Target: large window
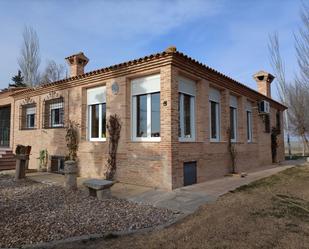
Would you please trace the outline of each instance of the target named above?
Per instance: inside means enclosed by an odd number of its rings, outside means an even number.
[[[64,127],[64,101],[62,97],[59,98],[45,101],[44,104],[44,112],[43,127],[46,128],[59,128]]]
[[[132,139],[136,141],[160,141],[160,75],[153,75],[151,76],[145,77],[132,80],[131,84],[132,90]]]
[[[195,100],[196,84],[195,82],[185,78],[181,77],[179,77],[179,131],[179,140],[182,141],[194,141],[195,139]]]
[[[87,90],[87,94],[88,116],[88,136],[90,141],[105,141],[106,139],[106,89],[105,85],[100,87],[92,88]]]
[[[36,127],[36,104],[29,104],[21,106],[21,129],[35,129]]]
[[[230,96],[230,130],[231,134],[230,135],[232,143],[237,141],[237,97],[233,96]]]
[[[246,116],[247,132],[247,140],[248,142],[252,142],[253,141],[252,130],[252,106],[250,102],[247,102],[246,111]]]
[[[209,93],[209,104],[210,132],[210,141],[215,141],[213,142],[220,141],[220,102],[221,96],[220,91],[213,88],[210,88]]]

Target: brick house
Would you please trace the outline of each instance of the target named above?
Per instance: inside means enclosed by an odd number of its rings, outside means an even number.
[[[261,71],[254,75],[258,86],[258,92],[216,71],[177,51],[175,47],[170,47],[163,52],[90,72],[83,73],[88,59],[82,52],[66,58],[70,66],[71,77],[66,79],[33,88],[8,90],[0,93],[0,120],[7,120],[0,125],[0,145],[13,149],[18,144],[28,144],[32,146],[29,168],[37,168],[39,151],[46,148],[50,156],[49,170],[58,171],[62,164],[62,158],[66,155],[65,134],[65,126],[69,119],[79,123],[80,141],[78,155],[80,176],[97,177],[103,176],[108,152],[108,135],[106,131],[106,120],[110,114],[118,114],[121,120],[122,128],[117,157],[117,179],[123,182],[168,189],[172,189],[221,177],[230,171],[231,161],[227,142],[229,138],[226,131],[230,128],[231,132],[230,136],[237,149],[237,171],[250,170],[284,160],[283,118],[281,113],[287,108],[271,98],[271,83],[274,77],[268,73]],[[271,145],[271,130],[273,126],[279,130],[277,154],[276,158],[272,158]]]

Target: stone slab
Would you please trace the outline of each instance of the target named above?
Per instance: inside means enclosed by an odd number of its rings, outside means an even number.
[[[100,179],[90,179],[83,182],[83,185],[89,188],[97,190],[101,190],[109,188],[115,183],[112,181]]]

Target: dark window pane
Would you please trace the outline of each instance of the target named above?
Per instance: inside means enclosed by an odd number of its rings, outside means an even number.
[[[101,107],[102,105],[102,138],[106,138],[106,104],[102,104]]]
[[[27,128],[34,128],[35,126],[35,114],[29,114],[26,116],[26,120]]]
[[[52,121],[52,125],[59,125],[60,123],[60,109],[52,109],[51,112]]]
[[[181,132],[182,134],[181,127],[181,123],[182,121],[180,116],[181,108],[181,98],[182,94],[179,93],[178,98],[178,136],[181,137]]]
[[[184,94],[183,96],[184,100],[184,131],[184,135],[186,138],[190,138],[191,136],[191,96],[189,95]]]
[[[215,102],[211,101],[210,104],[211,102],[211,118],[210,116],[211,120],[211,138],[215,139],[219,138],[217,136],[217,105],[219,105]]]
[[[235,139],[235,127],[236,129],[235,125],[236,121],[235,123],[236,115],[236,108],[232,107],[230,107],[230,125],[231,139]]]
[[[151,136],[154,137],[160,137],[160,93],[155,93],[151,94]]]
[[[136,119],[137,129],[136,131],[137,137],[147,137],[147,95],[138,95],[140,96],[136,96]]]
[[[90,105],[91,113],[91,137],[94,138],[98,138],[99,136],[99,105],[92,105],[91,107]]]
[[[251,140],[251,112],[247,111],[247,140]]]

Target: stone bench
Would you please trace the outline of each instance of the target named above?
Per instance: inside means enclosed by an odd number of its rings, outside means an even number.
[[[101,200],[105,198],[107,198],[111,196],[111,192],[110,188],[112,187],[115,182],[113,181],[97,179],[90,179],[83,182],[83,185],[87,187],[89,191],[89,196],[97,197],[97,198]]]

